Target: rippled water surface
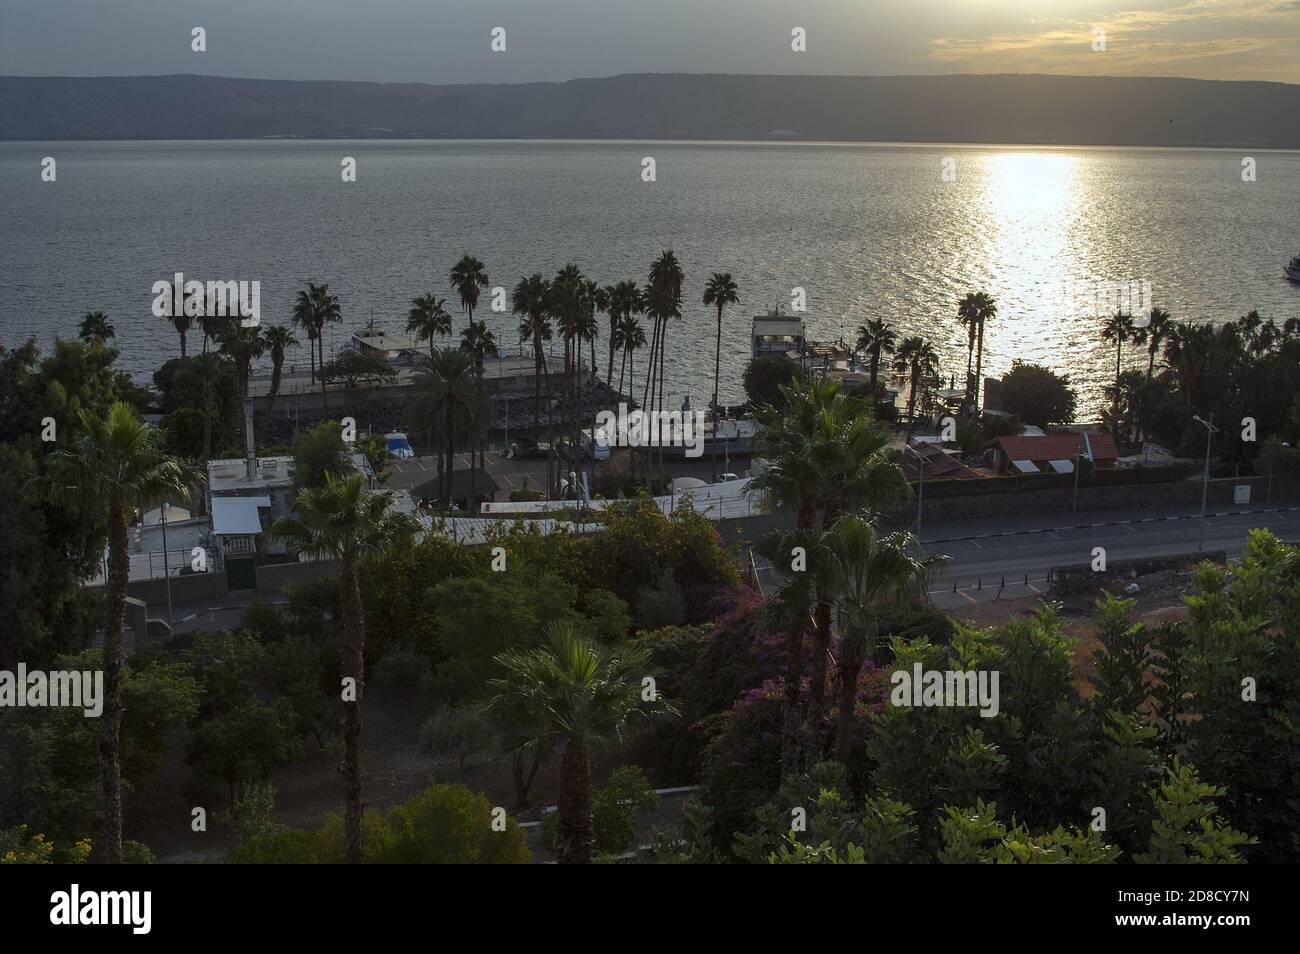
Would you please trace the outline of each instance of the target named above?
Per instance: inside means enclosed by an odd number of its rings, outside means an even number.
[[[711,391],[714,317],[699,300],[709,271],[731,271],[743,302],[728,313],[723,331],[723,393],[737,401],[749,348],[749,318],[806,288],[809,333],[836,339],[872,315],[933,340],[944,359],[944,373],[961,379],[966,335],[953,319],[957,299],[965,290],[984,289],[998,299],[999,318],[986,329],[985,368],[998,374],[1019,357],[1071,374],[1087,412],[1100,405],[1100,384],[1113,375],[1113,354],[1067,284],[1098,280],[1150,282],[1155,302],[1182,319],[1227,320],[1253,308],[1278,319],[1300,315],[1300,288],[1283,280],[1280,268],[1300,247],[1300,153],[1257,153],[1257,182],[1241,181],[1242,154],[1232,151],[774,144],[257,141],[255,142],[0,143],[0,341],[73,335],[85,310],[108,311],[128,370],[144,375],[179,350],[176,334],[150,311],[152,283],[179,270],[196,279],[260,279],[262,322],[287,322],[295,291],[305,280],[328,281],[341,300],[346,321],[326,339],[327,352],[369,317],[399,331],[409,298],[429,290],[453,299],[446,271],[467,251],[485,261],[492,284],[511,288],[522,274],[554,271],[571,259],[601,282],[643,277],[660,249],[674,248],[685,269],[687,306],[668,356],[669,393],[705,403]],[[515,319],[483,310],[499,340],[516,349]],[[358,160],[358,181],[343,183],[339,163],[345,155]],[[57,159],[57,182],[41,182],[40,162],[46,155]],[[642,158],[655,157],[657,182],[642,182]],[[954,159],[952,182],[943,178],[944,158]]]

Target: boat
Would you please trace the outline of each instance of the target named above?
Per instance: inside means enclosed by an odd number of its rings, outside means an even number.
[[[1294,282],[1300,283],[1300,256],[1296,256],[1291,260],[1289,264],[1283,268],[1287,278]]]

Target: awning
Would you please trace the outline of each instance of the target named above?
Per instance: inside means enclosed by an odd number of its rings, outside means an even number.
[[[212,517],[213,533],[220,535],[241,535],[262,533],[262,526],[258,511],[259,507],[269,508],[272,502],[268,496],[214,497],[212,501]]]
[[[1017,470],[1023,473],[1039,473],[1039,469],[1032,461],[1026,460],[1013,460],[1012,463]]]

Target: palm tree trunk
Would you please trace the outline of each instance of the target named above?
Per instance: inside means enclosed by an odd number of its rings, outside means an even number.
[[[558,805],[559,819],[556,847],[557,861],[561,864],[587,864],[591,862],[595,841],[591,811],[591,786],[589,754],[582,744],[571,738],[566,741],[562,754],[559,801]]]
[[[781,748],[781,778],[784,782],[800,771],[800,729],[799,707],[802,672],[802,653],[804,638],[803,624],[801,620],[799,625],[792,625],[787,637],[787,658],[784,685],[785,704],[782,727]]]
[[[122,697],[121,674],[124,651],[123,642],[124,611],[129,572],[128,537],[125,512],[119,504],[110,511],[108,528],[109,548],[109,568],[106,592],[103,649],[104,683],[104,704],[101,719],[101,747],[104,805],[102,856],[104,863],[119,865],[122,861],[122,818],[119,741],[122,716]]]
[[[835,752],[837,761],[847,765],[852,746],[857,692],[857,682],[865,661],[858,646],[846,647],[842,637],[840,649],[841,657],[839,664],[840,680]]]
[[[268,399],[267,412],[269,419],[273,412],[274,405],[280,385],[281,379],[283,358],[282,360],[275,361],[273,365],[273,372]]]
[[[343,675],[354,680],[355,700],[345,700],[343,776],[345,803],[346,862],[350,864],[360,864],[362,860],[362,785],[360,767],[360,741],[362,729],[361,705],[364,681],[364,636],[361,601],[355,565],[351,558],[345,558],[339,580],[341,612],[343,623]]]
[[[983,320],[981,318],[978,333],[978,343],[975,375],[973,404],[976,411],[978,412],[979,406],[979,397],[982,380],[982,357],[984,326]]]
[[[203,359],[204,368],[203,391],[203,400],[204,412],[202,457],[205,463],[210,459],[211,443],[211,401],[210,368],[209,360],[205,355]]]
[[[316,380],[316,353],[314,345],[314,335],[309,335],[309,357],[311,373],[310,382],[313,388]]]
[[[181,346],[181,358],[187,358],[187,336],[185,330],[180,330],[179,334]]]

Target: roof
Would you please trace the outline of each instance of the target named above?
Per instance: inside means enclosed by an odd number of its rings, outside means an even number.
[[[759,335],[800,336],[804,334],[804,324],[801,319],[778,316],[755,316],[752,322],[752,335]]]
[[[470,497],[471,473],[473,474],[474,491],[476,495],[492,495],[501,489],[489,473],[480,468],[453,470],[451,486],[451,500],[458,500]],[[410,494],[416,500],[438,500],[441,496],[441,484],[439,479],[435,477],[411,489]]]
[[[245,460],[241,458],[212,460],[208,462],[208,486],[211,493],[267,488],[273,486],[287,487],[292,483],[293,456],[257,457],[257,478],[248,480]]]
[[[934,443],[916,443],[911,447],[916,453],[925,458],[924,471],[925,479],[959,479],[980,478],[981,474],[963,463],[956,457]],[[906,478],[910,480],[919,479],[921,466],[913,453],[904,453],[900,461]]]
[[[212,502],[212,517],[213,533],[220,535],[232,535],[255,534],[263,532],[258,507],[271,508],[271,502],[269,496],[249,496],[247,497],[213,497]]]
[[[352,339],[365,346],[376,350],[387,351],[397,351],[410,349],[414,347],[414,342],[409,338],[402,335],[379,332],[373,334],[355,333]]]
[[[1089,456],[1082,446],[1083,435],[1078,433],[1038,436],[1018,436],[997,438],[997,445],[1007,458],[1013,461],[1036,461],[1069,460],[1077,456]],[[1118,451],[1110,435],[1088,434],[1093,459],[1112,460],[1118,458]]]

